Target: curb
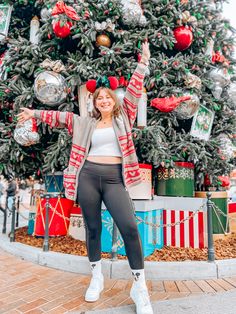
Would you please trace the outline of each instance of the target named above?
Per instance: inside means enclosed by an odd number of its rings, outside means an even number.
[[[236,276],[236,259],[228,259],[226,260],[218,260],[214,262],[200,261],[167,262],[145,262],[145,275],[147,280],[191,280],[216,279],[225,277]],[[15,242],[10,242],[9,238],[6,235],[0,234],[0,248],[9,253],[23,259],[40,265],[65,271],[87,275],[90,275],[91,273],[87,257],[53,252],[43,252],[42,249]],[[107,277],[113,279],[127,279],[131,278],[130,268],[127,261],[121,260],[114,261],[103,259],[102,262],[103,274]]]

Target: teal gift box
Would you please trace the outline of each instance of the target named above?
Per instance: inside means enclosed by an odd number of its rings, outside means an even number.
[[[162,219],[163,213],[163,209],[153,209],[155,210],[143,211],[137,211],[135,212],[139,233],[141,238],[142,246],[144,257],[151,255],[156,249],[161,249],[163,246],[163,227],[158,227],[144,223],[143,221],[153,224],[162,225],[164,220]],[[108,210],[102,210],[102,252],[111,252],[112,245],[113,220]],[[126,255],[126,254],[123,240],[118,230],[117,253],[122,255]]]
[[[29,212],[29,215],[28,228],[27,234],[30,235],[32,235],[34,232],[34,226],[36,213],[32,212]]]

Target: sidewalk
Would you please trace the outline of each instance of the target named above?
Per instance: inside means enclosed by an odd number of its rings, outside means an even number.
[[[84,294],[90,279],[90,276],[81,275],[48,268],[31,263],[9,254],[0,249],[0,313],[6,313],[10,314],[21,313],[34,314],[45,313],[52,314],[75,313],[117,313],[121,314],[131,313],[135,313],[135,308],[132,301],[129,297],[129,290],[131,286],[131,280],[125,280],[105,279],[105,289],[99,301],[92,303],[86,303],[84,300]],[[216,303],[216,299],[221,298],[222,300],[226,298],[235,303],[227,303],[228,309],[230,304],[235,306],[236,288],[236,277],[215,280],[179,281],[148,281],[148,285],[152,301],[155,309],[155,313],[162,313],[164,314],[173,313],[175,302],[182,311],[174,313],[218,314],[223,312],[212,312],[200,311],[200,306],[206,306],[207,302],[198,302],[200,296],[202,300],[212,300],[211,304],[219,304],[219,308],[223,309],[220,302]],[[191,304],[199,304],[199,310],[194,312],[190,312],[190,308],[195,309],[195,305]],[[221,295],[220,293],[224,292],[232,290],[232,294]],[[223,313],[232,314],[236,312],[234,307],[234,312],[224,311]],[[155,302],[161,300],[169,300],[164,302]],[[177,298],[185,298],[176,302]],[[198,299],[192,298],[198,296]]]
[[[20,243],[11,243],[7,237],[1,234],[2,216],[0,212],[0,313],[16,314],[25,313],[31,314],[46,313],[52,314],[71,313],[101,314],[105,313],[124,314],[135,313],[135,308],[132,301],[129,297],[129,292],[132,282],[127,275],[122,279],[116,275],[125,274],[129,271],[125,261],[125,265],[115,262],[118,266],[115,278],[111,278],[111,268],[107,267],[111,261],[105,261],[103,271],[106,277],[104,290],[99,301],[92,303],[84,303],[84,294],[90,279],[88,265],[86,270],[83,264],[88,264],[87,260],[79,260],[75,256],[52,252],[45,253],[40,249],[27,246]],[[206,267],[202,262],[179,262],[180,268],[172,268],[173,263],[158,263],[152,262],[155,266],[150,273],[150,266],[145,270],[149,275],[148,286],[155,313],[160,314],[169,314],[175,312],[175,314],[219,314],[223,313],[230,314],[236,314],[236,287],[235,260],[229,260],[215,265],[217,269],[217,277],[205,276],[200,281],[196,275],[198,271],[202,276],[207,274]],[[42,266],[43,265],[54,267],[61,259],[60,270]],[[195,273],[189,274],[188,264],[194,265]],[[20,226],[25,226],[28,222],[20,217]],[[82,275],[80,270],[83,266],[86,272]],[[10,229],[10,219],[8,219],[8,233]],[[190,275],[192,279],[182,280]],[[41,258],[41,266],[39,260],[36,258]],[[27,216],[26,210],[23,215]]]

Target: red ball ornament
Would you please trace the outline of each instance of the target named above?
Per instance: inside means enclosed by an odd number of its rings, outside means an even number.
[[[190,28],[186,26],[178,26],[180,27],[176,27],[173,32],[176,40],[176,42],[174,46],[175,49],[181,51],[185,50],[191,46],[193,39],[193,34]]]
[[[72,23],[69,21],[63,23],[59,20],[53,23],[53,30],[56,36],[60,38],[65,38],[69,36],[71,32]]]

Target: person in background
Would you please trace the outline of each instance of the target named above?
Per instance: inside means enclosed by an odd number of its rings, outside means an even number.
[[[2,197],[4,194],[4,186],[2,182],[2,178],[0,176],[0,205],[2,201]]]
[[[8,182],[8,186],[6,190],[7,202],[7,208],[10,210],[12,210],[13,203],[14,201],[14,197],[16,196],[17,190],[17,185],[16,181],[15,181],[13,176],[10,176]]]

